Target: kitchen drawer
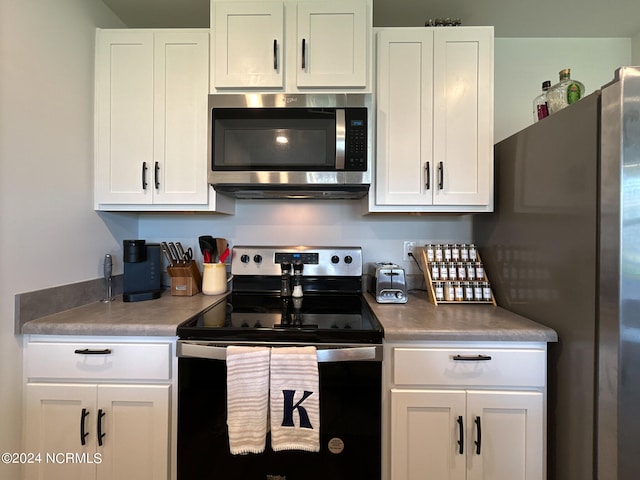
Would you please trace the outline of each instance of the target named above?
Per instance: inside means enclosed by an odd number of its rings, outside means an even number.
[[[445,385],[468,386],[513,386],[544,387],[546,379],[546,354],[544,350],[532,349],[517,349],[465,348],[395,348],[393,352],[393,382],[397,385]]]
[[[171,376],[171,361],[172,351],[170,343],[97,343],[27,342],[25,371],[28,379],[42,378],[100,380],[104,379],[125,380],[168,380]]]

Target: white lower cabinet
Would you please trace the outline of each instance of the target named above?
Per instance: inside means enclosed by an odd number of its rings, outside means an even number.
[[[175,350],[172,342],[122,342],[51,341],[45,337],[27,340],[25,348],[25,412],[24,451],[36,455],[34,461],[25,465],[24,478],[28,480],[120,480],[124,479],[153,480],[174,478],[175,467],[175,444],[172,433],[175,429],[175,415],[171,407],[175,402],[175,386],[173,377]]]
[[[386,358],[392,359],[386,371],[389,403],[385,423],[389,434],[387,438],[385,478],[395,480],[544,480],[545,474],[546,345],[507,347],[466,346],[416,348],[412,346],[390,347]]]

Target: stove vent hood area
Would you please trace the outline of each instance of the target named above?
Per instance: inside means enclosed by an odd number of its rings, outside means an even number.
[[[238,199],[325,199],[329,200],[348,199],[360,199],[366,196],[370,185],[275,185],[253,184],[219,184],[214,186],[214,189],[221,194]]]

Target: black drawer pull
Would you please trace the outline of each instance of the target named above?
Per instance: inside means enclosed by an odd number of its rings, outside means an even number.
[[[454,361],[488,361],[492,359],[492,357],[487,355],[467,356],[459,355],[455,355],[453,358]]]
[[[477,437],[477,441],[474,442],[476,446],[476,454],[479,455],[481,454],[481,443],[482,439],[481,434],[481,420],[480,416],[476,416],[475,420]]]
[[[95,350],[84,348],[86,349],[77,349],[73,352],[76,354],[87,355],[107,355],[112,353],[112,350],[107,348],[100,350]]]
[[[97,429],[98,445],[100,446],[104,445],[102,440],[105,435],[102,431],[102,418],[106,415],[105,412],[101,409],[98,410]]]
[[[142,180],[142,189],[145,190],[146,190],[147,185],[146,176],[147,166],[146,162],[143,162],[142,165],[142,170],[141,174]]]
[[[277,72],[278,66],[277,47],[277,39],[274,39],[273,44],[273,67]]]
[[[464,433],[463,418],[462,416],[458,416],[457,421],[459,429],[459,439],[457,443],[458,443],[459,447],[458,453],[461,455],[465,454],[464,453]]]
[[[86,441],[85,438],[90,434],[87,432],[85,432],[85,420],[89,413],[86,408],[83,408],[81,412],[80,427],[80,435],[81,445],[86,445]]]
[[[159,171],[160,169],[159,162],[155,162],[154,177],[155,190],[160,188],[159,177]]]
[[[426,180],[425,184],[426,190],[430,190],[430,162],[426,162],[425,167],[425,174]]]

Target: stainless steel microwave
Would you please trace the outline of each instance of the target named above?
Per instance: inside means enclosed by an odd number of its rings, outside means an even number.
[[[367,194],[371,178],[369,143],[369,113],[366,94],[217,94],[209,96],[209,182],[218,192],[238,198],[361,198]]]

